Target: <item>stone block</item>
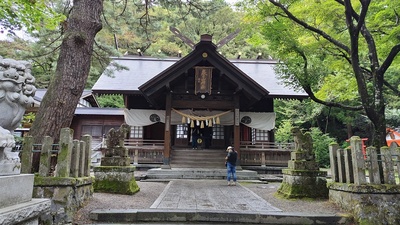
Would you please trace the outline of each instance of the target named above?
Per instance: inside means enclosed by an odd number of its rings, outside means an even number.
[[[325,176],[326,176],[326,171],[305,171],[285,169],[283,172],[284,173],[283,178],[281,185],[278,190],[278,194],[282,195],[287,198],[328,198],[328,191],[327,184]]]
[[[94,170],[95,177],[94,190],[96,192],[114,193],[131,195],[134,194],[140,190],[136,182],[134,174],[135,168],[134,166],[123,167],[111,166],[106,167],[102,166],[100,167],[95,167]]]
[[[318,171],[319,169],[319,164],[314,161],[308,161],[304,160],[296,161],[290,161],[289,159],[288,164],[288,168],[294,170],[303,170]]]
[[[291,160],[302,160],[306,159],[306,155],[305,152],[299,151],[295,151],[291,152]]]
[[[130,157],[103,157],[101,160],[101,166],[108,166],[125,167],[130,166]]]
[[[4,176],[0,176],[0,188],[1,192],[0,197],[0,208],[7,207],[13,205],[30,201],[32,199],[32,195],[34,178],[34,174],[19,174],[21,175]]]

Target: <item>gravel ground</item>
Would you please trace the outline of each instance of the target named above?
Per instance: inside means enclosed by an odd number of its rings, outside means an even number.
[[[166,182],[144,182],[138,181],[137,183],[141,190],[133,196],[103,193],[94,193],[93,197],[86,205],[76,213],[73,224],[90,224],[94,222],[89,219],[89,212],[96,209],[144,209],[149,208],[162,192],[168,183]],[[326,200],[289,200],[276,197],[275,194],[281,183],[256,183],[240,182],[241,185],[249,189],[264,199],[272,205],[286,212],[305,212],[310,213],[333,214],[342,213],[338,207]]]
[[[94,193],[92,199],[82,208],[78,211],[74,217],[73,224],[90,224],[95,222],[89,219],[89,215],[90,211],[97,209],[145,209],[149,208],[162,192],[168,183],[166,182],[143,182],[137,181],[138,186],[140,187],[140,191],[133,195],[126,195],[103,193]]]

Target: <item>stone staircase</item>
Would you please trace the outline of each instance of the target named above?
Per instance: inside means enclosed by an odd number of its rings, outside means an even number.
[[[163,179],[167,180],[174,179],[226,179],[227,173],[226,175],[225,161],[226,151],[222,149],[174,149],[172,152],[170,165],[172,169],[163,169],[161,168],[151,169],[146,172],[146,180],[158,180]],[[239,180],[258,180],[259,177],[256,171],[244,170],[237,168],[237,176]]]
[[[171,156],[171,163],[170,161],[171,168],[200,168],[207,169],[205,168],[212,169],[223,169],[225,168],[224,164],[226,155],[226,151],[223,149],[173,149]]]

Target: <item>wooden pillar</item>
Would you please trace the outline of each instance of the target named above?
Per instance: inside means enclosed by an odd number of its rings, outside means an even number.
[[[240,166],[240,160],[241,156],[240,145],[240,108],[239,95],[236,94],[234,100],[235,101],[234,106],[235,104],[234,111],[234,147],[238,154],[237,166]]]
[[[171,93],[168,93],[166,97],[166,105],[165,114],[166,112],[165,119],[165,123],[164,142],[164,151],[163,164],[162,168],[170,168],[170,161],[171,141],[171,103],[172,99],[171,97]]]

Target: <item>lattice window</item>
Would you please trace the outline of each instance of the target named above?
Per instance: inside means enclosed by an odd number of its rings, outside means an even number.
[[[224,126],[215,124],[213,127],[213,137],[211,138],[216,139],[223,140],[224,138]]]
[[[92,136],[93,137],[102,137],[103,133],[103,126],[101,125],[83,125],[82,128],[82,135],[86,135],[87,134]]]
[[[143,127],[141,126],[131,126],[130,138],[143,138]]]
[[[188,136],[188,124],[178,124],[176,127],[176,138],[182,139],[186,139]]]
[[[256,132],[256,141],[269,141],[268,131],[264,130],[260,130],[256,129],[255,132],[256,130],[255,134]]]

